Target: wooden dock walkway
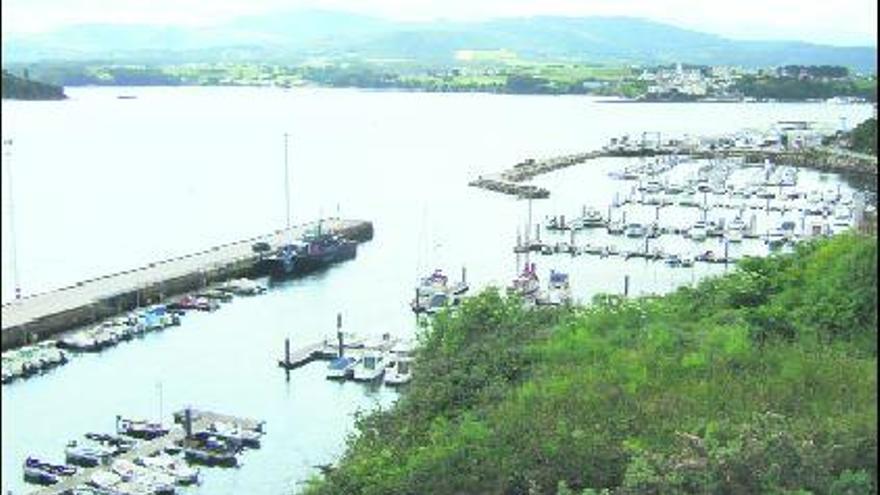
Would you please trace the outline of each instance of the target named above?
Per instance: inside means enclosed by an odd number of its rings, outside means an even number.
[[[6,350],[66,330],[89,324],[134,308],[161,301],[167,297],[202,288],[213,282],[252,274],[261,256],[251,248],[255,242],[268,242],[274,249],[289,237],[285,229],[268,234],[212,247],[202,251],[152,263],[145,266],[80,282],[67,287],[31,295],[2,305],[2,349]],[[372,239],[373,227],[371,222],[356,220],[328,219],[322,221],[322,229],[333,231],[352,240],[363,241]],[[297,239],[308,229],[313,228],[317,222],[292,227],[290,236]]]
[[[131,451],[119,455],[113,458],[132,461],[137,458],[152,455],[176,444],[184,438],[185,434],[183,426],[175,425],[166,435],[149,441],[139,441]],[[242,418],[205,411],[191,409],[192,427],[193,432],[204,430],[213,422],[220,421],[238,426],[239,428],[262,432],[264,431],[264,422],[247,418]],[[78,468],[75,475],[65,479],[57,484],[37,489],[28,495],[62,495],[66,492],[87,483],[94,472],[110,470],[108,465],[100,465],[92,468]],[[184,417],[185,411],[174,412],[175,419]]]

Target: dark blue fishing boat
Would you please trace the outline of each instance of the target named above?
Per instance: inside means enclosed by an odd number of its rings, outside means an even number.
[[[169,429],[159,424],[150,422],[143,420],[134,420],[117,417],[117,433],[144,440],[151,440],[163,436],[169,432]]]
[[[285,244],[272,255],[265,258],[264,262],[268,264],[268,271],[271,277],[276,279],[306,274],[326,267],[335,263],[354,258],[357,250],[357,242],[342,237],[334,234],[322,232],[319,224],[317,232],[305,236],[302,242]]]
[[[28,457],[25,461],[23,466],[24,476],[24,481],[44,485],[49,485],[57,483],[62,476],[71,476],[76,473],[77,469],[73,466],[59,465],[44,462],[32,457]]]

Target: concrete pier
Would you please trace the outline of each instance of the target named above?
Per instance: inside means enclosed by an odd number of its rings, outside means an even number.
[[[168,297],[203,288],[210,284],[237,277],[259,276],[258,265],[261,255],[253,251],[252,247],[255,242],[267,242],[273,249],[285,242],[289,235],[284,229],[268,234],[212,247],[206,250],[152,263],[145,266],[80,282],[67,287],[32,295],[4,304],[2,310],[2,351],[43,339],[63,331],[90,324],[138,307],[160,302]],[[359,242],[370,240],[373,236],[372,222],[357,220],[327,219],[322,221],[322,229]],[[290,237],[297,238],[318,223],[313,223],[292,227]]]

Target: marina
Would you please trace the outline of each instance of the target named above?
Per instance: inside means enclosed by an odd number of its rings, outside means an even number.
[[[473,293],[491,285],[504,289],[523,266],[511,251],[518,225],[526,224],[525,202],[466,186],[475,163],[498,171],[526,156],[563,156],[579,149],[597,149],[612,136],[647,128],[698,134],[764,125],[786,118],[835,120],[844,111],[852,123],[871,113],[871,107],[800,105],[621,105],[610,113],[585,98],[527,98],[480,95],[442,95],[231,88],[132,88],[138,98],[115,108],[117,91],[76,87],[64,113],[43,113],[44,106],[14,108],[3,116],[19,114],[16,153],[17,206],[23,295],[50,290],[54,281],[95,279],[94,273],[118,273],[117,267],[148,265],[143,260],[172,258],[161,245],[193,253],[228,239],[250,239],[283,223],[282,208],[277,140],[283,131],[296,136],[293,189],[295,224],[326,216],[342,201],[345,217],[368,218],[382,234],[359,246],[356,260],[288,280],[248,277],[268,289],[260,296],[217,300],[218,311],[187,310],[179,326],[137,335],[106,352],[83,352],[63,367],[3,386],[3,471],[3,492],[29,493],[21,474],[28,455],[55,464],[63,460],[64,441],[86,432],[112,432],[114,414],[159,422],[155,388],[162,383],[166,413],[191,403],[210,410],[243,412],[266,420],[272,429],[235,469],[210,469],[186,493],[235,494],[295,493],[309,477],[338,459],[357,413],[392,405],[400,393],[389,384],[389,357],[381,383],[327,379],[329,360],[313,360],[286,374],[277,366],[287,337],[293,350],[327,339],[334,348],[333,315],[344,311],[346,327],[357,334],[413,338],[416,318],[410,306],[418,280],[439,266],[448,271],[450,286],[463,265]],[[621,256],[541,255],[530,251],[541,291],[549,287],[551,270],[566,274],[573,303],[588,301],[597,293],[659,294],[725,271],[725,264],[681,261],[681,266]],[[534,177],[531,184],[553,192],[546,200],[534,200],[534,220],[566,215],[566,224],[580,216],[585,205],[605,217],[616,193],[622,203],[638,181],[620,181],[607,174],[640,164],[639,157],[603,157]],[[643,250],[644,239],[609,234],[606,227],[575,228],[575,246],[616,246],[618,252]],[[855,189],[837,176],[799,169],[797,189],[806,191],[842,188],[843,197]],[[613,222],[651,224],[657,212],[638,195],[614,212]],[[700,220],[701,208],[672,205],[661,208],[659,225],[682,230]],[[428,260],[418,260],[417,234],[424,204],[431,204],[432,252]],[[65,197],[70,227],[51,223],[58,209],[41,208],[37,198]],[[678,235],[660,235],[669,253],[688,253],[697,243]],[[570,243],[570,231],[551,232],[542,225],[541,244]],[[129,200],[133,182],[164,198]],[[172,110],[207,117],[178,123],[161,118]],[[759,235],[781,223],[780,212],[772,211],[767,226],[758,221]],[[223,284],[214,280],[180,294],[195,296]],[[107,150],[97,153],[88,145],[99,132]],[[377,177],[393,177],[395,186],[376,191]],[[133,129],[108,125],[124,117],[139,124]],[[141,137],[148,133],[164,145],[144,148]],[[4,270],[6,294],[12,298],[11,271]],[[464,122],[457,116],[476,109],[478,117]],[[109,124],[95,128],[70,124],[78,121]],[[741,245],[764,252],[761,240]],[[722,253],[711,236],[704,248]],[[699,116],[710,110],[720,114],[709,122]],[[225,106],[207,105],[213,97],[224,97]],[[30,143],[18,136],[37,135]],[[173,146],[176,156],[161,152]],[[250,241],[241,250],[251,255]],[[39,180],[52,174],[57,182]],[[411,125],[416,115],[423,126]]]
[[[128,451],[96,461],[91,467],[81,468],[65,476],[50,486],[29,493],[33,495],[61,495],[77,493],[75,490],[81,487],[91,487],[108,490],[117,495],[161,493],[174,493],[173,487],[175,480],[171,480],[171,487],[157,486],[138,482],[137,477],[144,478],[145,474],[119,477],[112,474],[120,465],[125,466],[130,462],[143,466],[148,472],[151,465],[160,470],[162,462],[155,456],[169,451],[176,452],[194,448],[193,438],[201,432],[213,433],[217,424],[224,424],[245,432],[255,432],[258,436],[264,434],[264,422],[246,418],[242,418],[205,411],[187,409],[174,413],[175,422],[182,423],[174,428],[164,430],[156,436],[138,442]],[[188,476],[181,480],[176,480],[181,484],[189,484],[193,481]]]
[[[661,133],[642,132],[641,139],[634,139],[627,135],[612,138],[598,150],[540,159],[528,158],[497,174],[481,175],[467,185],[528,199],[547,199],[550,194],[550,190],[531,184],[522,184],[539,175],[604,157],[665,158],[654,162],[660,166],[646,170],[648,176],[663,172],[683,159],[695,159],[715,161],[739,160],[751,164],[776,163],[799,167],[809,167],[821,170],[872,175],[877,176],[877,157],[849,152],[831,147],[798,145],[793,147],[781,144],[787,137],[787,130],[810,131],[812,136],[829,136],[833,132],[828,129],[812,129],[809,122],[779,122],[761,135],[738,132],[719,137],[692,138],[669,138],[665,141],[661,140]],[[628,169],[618,173],[617,178],[630,179],[638,178],[640,174]],[[786,185],[788,180],[770,182],[768,177],[767,185]],[[654,139],[649,140],[647,135],[657,135]]]

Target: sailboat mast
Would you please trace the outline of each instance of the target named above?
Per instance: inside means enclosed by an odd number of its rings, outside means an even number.
[[[14,221],[15,217],[14,212],[14,200],[12,180],[12,164],[11,160],[12,154],[12,139],[7,139],[2,142],[6,149],[5,153],[8,171],[7,176],[9,187],[9,219],[11,243],[11,256],[13,268],[14,288],[14,296],[16,300],[21,299],[21,291],[17,260],[16,238]]]
[[[285,131],[284,136],[284,180],[285,192],[286,214],[286,230],[288,243],[290,243],[291,232],[290,203],[289,178],[288,165],[288,135]]]
[[[526,232],[526,239],[527,249],[525,255],[525,260],[527,266],[530,261],[531,244],[529,240],[532,223],[532,200],[531,195],[528,199],[528,222]]]

